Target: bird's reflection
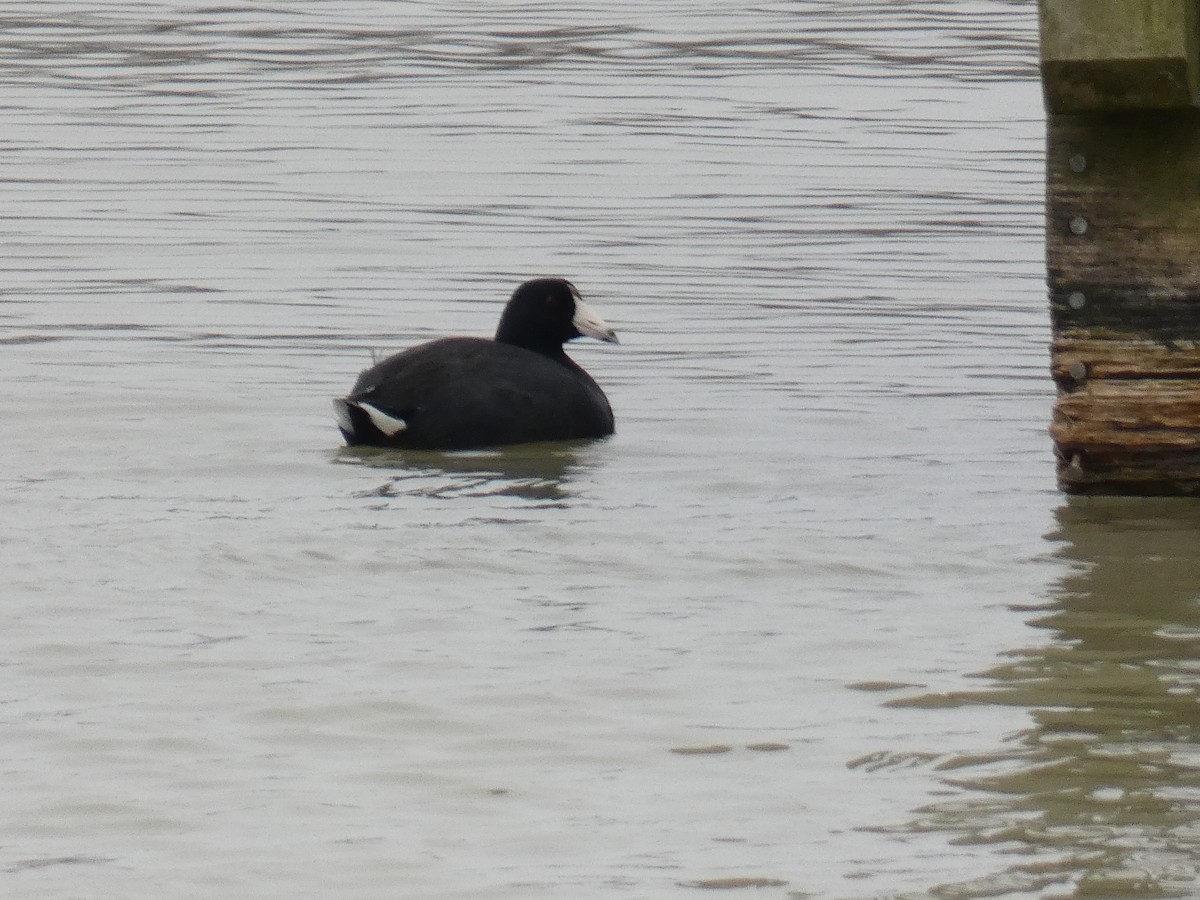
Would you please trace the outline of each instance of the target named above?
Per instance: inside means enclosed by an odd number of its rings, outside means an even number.
[[[1049,642],[1009,653],[1011,660],[980,674],[987,684],[983,690],[909,698],[893,704],[948,707],[991,704],[1027,708],[1032,724],[993,753],[942,760],[940,770],[955,799],[922,808],[905,829],[950,832],[955,843],[992,845],[1015,858],[1011,866],[978,883],[941,886],[939,896],[995,896],[1051,890],[1056,897],[1197,896],[1196,863],[1200,855],[1200,587],[1200,504],[1186,500],[1073,498],[1058,510],[1058,529],[1049,536],[1072,566],[1030,624],[1049,633]]]
[[[376,487],[359,492],[360,497],[422,496],[435,498],[501,496],[547,504],[563,503],[570,495],[569,482],[589,467],[586,449],[592,442],[555,442],[517,445],[489,450],[462,452],[443,452],[381,449],[368,447],[345,447],[338,450],[335,461],[341,464],[361,466],[386,473],[387,479]]]

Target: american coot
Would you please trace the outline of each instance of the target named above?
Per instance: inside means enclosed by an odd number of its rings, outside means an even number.
[[[563,343],[584,335],[616,344],[616,333],[583,302],[577,289],[568,280],[541,277],[518,286],[503,311],[494,340],[464,337],[438,339],[393,355],[362,372],[348,398],[333,400],[338,424],[347,443],[429,449],[464,449],[526,442],[594,438],[611,435],[615,424],[608,400],[594,380],[564,352]]]

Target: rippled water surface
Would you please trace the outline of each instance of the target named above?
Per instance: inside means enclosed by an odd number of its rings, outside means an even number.
[[[1197,888],[1198,508],[1189,502],[1066,500],[1053,489],[1041,231],[1043,127],[1036,63],[1036,6],[1027,0],[612,2],[1,3],[0,328],[3,590],[0,883],[9,897],[684,898],[720,888],[764,898],[1190,896]],[[507,293],[525,276],[566,274],[622,336],[619,348],[578,342],[571,352],[609,392],[619,429],[610,441],[468,454],[393,454],[342,449],[328,404],[377,353],[447,333],[490,334]]]

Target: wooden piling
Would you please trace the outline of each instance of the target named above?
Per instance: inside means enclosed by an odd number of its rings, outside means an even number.
[[[1195,0],[1039,0],[1042,83],[1048,111],[1055,113],[1081,113],[1181,108],[1192,106],[1199,84],[1197,80],[1197,13]]]
[[[1127,494],[1200,494],[1200,110],[1196,105],[1200,76],[1197,47],[1200,42],[1200,0],[1040,0],[1043,86],[1048,114],[1046,240],[1048,283],[1053,331],[1051,370],[1059,391],[1051,427],[1057,455],[1060,487],[1071,492]]]

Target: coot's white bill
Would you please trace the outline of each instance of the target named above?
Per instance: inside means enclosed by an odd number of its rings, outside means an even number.
[[[575,312],[572,322],[575,327],[582,335],[613,343],[619,343],[616,333],[593,309],[576,296],[575,301]]]

